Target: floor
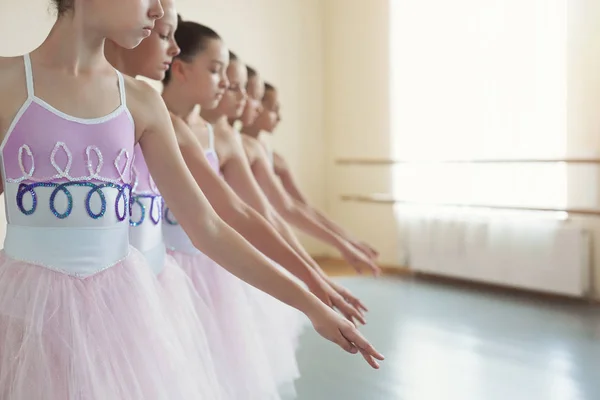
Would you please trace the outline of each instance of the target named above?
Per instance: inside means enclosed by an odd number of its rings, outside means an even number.
[[[379,371],[370,370],[361,358],[347,355],[309,331],[302,338],[299,359],[302,377],[297,383],[298,400],[586,400],[600,400],[600,307],[586,304],[534,298],[446,284],[398,278],[375,279],[351,277],[336,278],[365,301],[370,308],[368,325],[362,330],[387,358]]]

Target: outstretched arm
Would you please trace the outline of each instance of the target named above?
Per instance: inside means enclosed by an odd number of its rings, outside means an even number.
[[[340,236],[371,258],[377,258],[379,254],[373,247],[366,243],[356,239],[322,212],[310,204],[307,197],[303,194],[298,184],[284,158],[280,155],[274,152],[273,154],[274,172],[280,180],[284,189],[288,194],[297,204],[297,206],[304,206],[306,210],[312,214],[316,219],[326,227]]]
[[[263,217],[242,201],[224,181],[217,174],[212,168],[205,156],[205,151],[196,136],[185,122],[175,116],[171,116],[179,147],[187,166],[199,187],[204,193],[218,215],[262,253],[276,262],[284,266],[307,285],[315,295],[327,304],[332,305],[327,292],[323,287],[326,283],[281,237],[277,232]]]
[[[247,152],[253,156],[252,170],[257,181],[270,202],[286,221],[309,234],[337,248],[346,260],[359,272],[365,269],[369,269],[375,274],[379,274],[380,270],[369,258],[342,237],[326,227],[321,223],[301,204],[294,202],[278,182],[264,149],[256,140],[248,140],[244,142]]]
[[[332,282],[323,272],[318,265],[305,250],[289,226],[273,209],[255,180],[250,167],[239,137],[231,135],[225,135],[219,140],[225,140],[229,151],[222,168],[225,179],[238,196],[263,216],[280,234],[283,239],[294,249],[296,253],[306,264],[311,266],[314,271],[329,287],[324,288],[327,292],[331,303],[350,320],[355,319],[364,324],[365,322],[361,310],[366,310],[363,304],[349,292]],[[282,264],[283,268],[287,268],[286,264]]]
[[[305,313],[311,320],[317,331],[326,338],[337,343],[351,353],[361,352],[367,361],[376,368],[377,364],[375,358],[383,358],[360,334],[350,322],[343,319],[314,296],[275,269],[262,255],[218,216],[196,183],[184,160],[179,148],[169,114],[162,100],[156,91],[143,83],[135,84],[128,80],[131,89],[128,95],[131,110],[135,108],[136,134],[151,174],[169,207],[195,246],[216,262],[241,279]],[[135,103],[144,105],[136,108]]]

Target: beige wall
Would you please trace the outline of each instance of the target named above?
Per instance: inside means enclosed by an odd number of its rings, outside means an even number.
[[[265,77],[281,89],[283,108],[283,122],[274,141],[275,147],[286,155],[311,199],[320,206],[325,205],[323,163],[324,156],[323,107],[323,66],[321,4],[320,0],[178,0],[178,9],[184,19],[199,21],[217,30],[234,51],[261,71]],[[0,34],[4,39],[0,41],[0,55],[17,55],[34,49],[46,36],[54,20],[49,0],[28,0],[25,8],[22,0],[0,0]],[[314,253],[319,253],[324,248],[307,239],[308,248]]]
[[[339,200],[341,194],[391,193],[391,168],[384,167],[335,166],[334,161],[341,157],[388,158],[391,150],[390,114],[388,56],[388,0],[328,0],[324,5],[326,28],[324,32],[327,52],[325,74],[325,125],[329,138],[326,162],[328,166],[327,203],[331,212],[345,225],[378,245],[381,250],[383,263],[401,264],[403,255],[398,253],[398,233],[391,206],[348,203]],[[568,154],[572,157],[587,157],[600,158],[600,59],[600,3],[596,0],[577,0],[568,2],[569,40],[568,59]],[[600,166],[574,166],[569,169],[569,203],[571,207],[600,208]],[[576,222],[590,230],[594,238],[592,279],[596,298],[600,298],[600,218],[573,218]]]
[[[568,153],[575,157],[600,158],[600,56],[600,23],[600,3],[596,0],[577,0],[569,3],[569,35],[568,94],[569,98],[568,121]],[[572,207],[583,207],[600,209],[600,165],[572,166],[569,171],[569,202]],[[593,252],[592,257],[594,266],[591,277],[594,285],[594,297],[600,300],[600,218],[576,218],[593,233]]]
[[[388,0],[328,0],[323,3],[326,24],[324,34],[326,52],[325,73],[325,128],[329,138],[327,157],[328,172],[327,179],[327,193],[328,209],[333,216],[352,232],[376,245],[381,252],[381,261],[386,264],[399,264],[397,231],[392,206],[360,204],[339,201],[341,194],[391,193],[391,168],[379,167],[351,167],[334,165],[337,158],[389,158],[391,154],[389,82]]]

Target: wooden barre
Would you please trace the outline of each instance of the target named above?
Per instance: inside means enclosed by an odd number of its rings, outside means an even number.
[[[414,164],[537,164],[561,163],[570,164],[583,164],[600,165],[600,159],[573,158],[557,159],[471,159],[441,160],[437,161],[433,160],[407,160],[367,158],[342,158],[335,161],[336,165],[391,165]]]
[[[375,194],[373,195],[342,195],[341,198],[344,201],[349,201],[376,204],[399,204],[444,207],[459,207],[485,209],[505,210],[524,211],[551,212],[562,212],[573,215],[600,216],[600,209],[570,208],[553,208],[510,206],[489,205],[479,204],[467,204],[445,203],[425,203],[395,199],[388,195],[381,195]]]

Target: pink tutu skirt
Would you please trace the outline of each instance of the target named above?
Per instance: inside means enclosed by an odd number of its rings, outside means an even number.
[[[300,335],[309,322],[305,315],[259,290],[249,285],[244,285],[256,320],[261,330],[262,336],[268,345],[267,352],[270,363],[273,367],[280,394],[286,399],[296,397],[295,382],[300,376],[296,355]],[[272,262],[275,267],[302,286],[306,287],[301,281],[276,263]]]
[[[131,247],[130,253],[123,261],[88,278],[77,278],[39,266],[9,258],[4,252],[0,253],[0,398],[9,400],[156,400],[221,399],[210,383],[211,372],[199,361],[191,362],[173,328],[173,316],[167,316],[156,280],[140,253]]]
[[[166,255],[164,268],[157,277],[160,286],[164,304],[178,338],[188,358],[188,367],[193,371],[200,371],[204,373],[195,373],[193,377],[205,388],[213,394],[211,398],[227,400],[235,400],[231,393],[227,392],[228,383],[222,379],[225,366],[223,362],[219,363],[220,355],[224,348],[219,336],[218,326],[214,317],[202,299],[196,292],[192,285],[191,281],[185,273],[171,256]],[[212,342],[207,341],[211,336]]]
[[[211,260],[203,254],[190,255],[181,252],[169,251],[183,270],[188,274],[197,292],[204,301],[216,319],[219,331],[216,338],[209,336],[209,344],[215,339],[221,340],[224,350],[221,356],[221,361],[226,364],[223,372],[227,376],[220,379],[228,382],[229,393],[233,393],[233,399],[254,400],[276,400],[280,399],[272,365],[268,357],[268,352],[264,345],[269,343],[262,335],[263,331],[256,324],[254,311],[251,307],[245,287],[247,285]]]

